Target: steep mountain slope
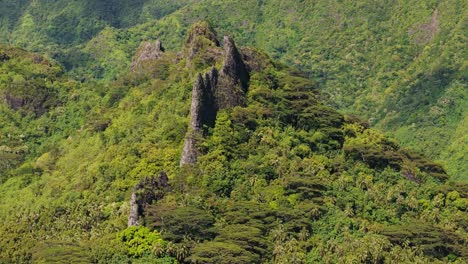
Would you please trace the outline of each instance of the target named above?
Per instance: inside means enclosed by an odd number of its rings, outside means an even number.
[[[168,2],[159,0],[147,0],[125,1],[118,0],[102,1],[92,1],[88,0],[74,1],[61,0],[57,1],[39,0],[22,0],[18,1],[0,1],[1,29],[0,38],[8,42],[35,50],[51,51],[58,46],[63,47],[86,42],[106,27],[110,26],[118,28],[132,26],[153,19],[162,17],[192,2],[192,0],[177,0]]]
[[[108,1],[101,3],[94,1],[30,1],[3,2],[5,13],[2,17],[1,27],[6,29],[2,41],[45,52],[63,63],[68,71],[77,78],[98,78],[111,79],[127,69],[131,59],[131,53],[143,39],[164,38],[167,48],[177,50],[189,25],[200,18],[211,20],[219,32],[232,34],[240,44],[255,46],[264,50],[271,56],[306,72],[311,79],[317,81],[327,104],[348,113],[353,113],[368,119],[371,125],[389,132],[404,144],[442,162],[454,180],[468,181],[467,141],[465,136],[467,112],[466,61],[467,3],[461,0],[430,1],[422,0],[377,2],[369,0],[353,1],[234,1],[230,0],[174,1]],[[114,29],[133,25],[137,26],[126,30]]]
[[[442,160],[452,176],[460,180],[468,181],[467,160],[467,142],[454,131],[467,129],[463,121],[467,116],[466,57],[467,6],[465,1],[394,1],[383,3],[372,1],[347,1],[343,2],[325,1],[290,1],[245,1],[241,4],[235,1],[207,1],[184,9],[168,18],[169,26],[164,29],[160,29],[161,24],[155,27],[167,32],[174,26],[203,17],[209,17],[221,32],[233,32],[240,42],[260,47],[272,55],[309,73],[309,77],[318,82],[328,104],[348,112],[365,117],[372,125],[390,132],[401,141],[433,158]],[[452,142],[457,142],[455,148]]]
[[[4,47],[0,49],[0,81],[1,153],[10,160],[2,165],[0,192],[0,263],[62,263],[66,260],[81,263],[284,263],[292,259],[298,263],[358,263],[378,262],[419,263],[451,261],[461,263],[468,255],[466,248],[467,194],[466,185],[446,182],[448,176],[440,166],[400,146],[393,140],[369,128],[367,124],[352,116],[344,116],[322,103],[316,84],[301,73],[273,60],[265,53],[252,48],[239,48],[230,36],[221,41],[208,23],[201,22],[194,25],[187,33],[179,52],[164,48],[164,40],[143,42],[134,54],[132,66],[128,65],[127,73],[110,82],[80,82],[69,79],[55,61],[17,49]],[[27,83],[20,86],[10,84]]]

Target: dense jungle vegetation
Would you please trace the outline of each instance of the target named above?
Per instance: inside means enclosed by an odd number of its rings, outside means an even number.
[[[360,1],[312,1],[248,0],[243,2],[228,0],[183,0],[169,1],[153,0],[71,1],[21,0],[17,1],[0,1],[0,42],[47,54],[64,65],[68,72],[78,79],[113,79],[126,71],[136,48],[142,40],[163,38],[168,49],[177,50],[191,24],[199,20],[210,20],[220,34],[230,34],[242,45],[248,45],[263,49],[271,56],[307,73],[307,77],[317,82],[326,104],[347,113],[355,114],[369,121],[371,125],[389,133],[403,144],[423,153],[427,156],[442,163],[452,179],[468,182],[467,159],[467,104],[466,69],[468,11],[467,2],[462,0]]]
[[[465,263],[468,256],[468,210],[466,46],[466,1],[282,1],[159,0],[117,1],[69,1],[25,0],[0,2],[0,126],[0,263],[448,263]],[[222,73],[227,62],[222,35],[233,36],[248,71],[248,83],[243,91],[243,103],[218,110],[215,119],[198,138],[198,163],[180,166],[183,145],[191,131],[192,97],[197,75],[216,69]],[[139,202],[139,226],[128,226],[132,193]],[[147,53],[145,41],[161,40],[158,53]],[[155,184],[165,172],[169,185]]]

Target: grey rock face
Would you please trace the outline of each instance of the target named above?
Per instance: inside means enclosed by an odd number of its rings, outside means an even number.
[[[24,89],[24,87],[18,86],[9,91],[5,91],[3,95],[0,95],[0,100],[5,102],[8,106],[10,108],[16,111],[23,110],[34,113],[39,116],[46,112],[47,109],[51,107],[51,105],[46,103],[47,100],[53,101],[53,94],[47,94],[43,91],[44,87],[36,87],[32,86],[27,88],[38,89],[28,94],[22,94],[15,91],[16,88],[20,89]]]
[[[131,66],[131,70],[134,71],[138,70],[142,65],[145,61],[153,60],[161,58],[165,51],[160,41],[156,40],[154,44],[148,41],[141,43],[139,48],[138,49],[137,55],[135,59],[133,61]]]
[[[143,215],[145,206],[152,203],[153,201],[161,199],[164,195],[170,188],[167,175],[165,172],[161,172],[157,177],[146,177],[139,182],[134,188],[131,196],[130,203],[130,212],[128,220],[128,226],[135,226],[139,225],[139,218]]]
[[[199,155],[198,148],[198,142],[204,133],[203,126],[213,127],[215,123],[216,115],[219,110],[244,105],[245,103],[245,93],[247,89],[249,80],[249,74],[240,54],[231,37],[224,37],[224,63],[220,74],[214,66],[202,78],[202,74],[198,74],[193,86],[189,132],[186,137],[179,166],[196,163]]]
[[[232,38],[225,36],[224,39],[224,63],[220,75],[219,81],[214,94],[215,98],[216,107],[218,110],[243,105],[245,104],[245,93],[247,89],[249,80],[249,74],[240,54]]]
[[[213,107],[212,85],[217,83],[217,69],[213,69],[205,75],[206,80],[204,80],[201,74],[198,74],[193,86],[192,93],[191,113],[190,118],[191,120],[189,130],[184,145],[180,162],[180,166],[187,164],[194,164],[197,162],[198,154],[198,140],[203,134],[203,126],[213,124],[216,114],[216,113]]]
[[[205,97],[206,89],[203,78],[202,78],[201,74],[198,74],[192,90],[191,116],[191,127],[193,131],[197,131],[201,129],[203,125],[203,110],[205,102]]]
[[[180,162],[180,166],[183,167],[181,166],[192,164],[196,164],[198,159],[199,154],[198,149],[198,141],[195,137],[193,132],[189,133],[186,137],[184,145]]]
[[[224,64],[221,73],[224,77],[229,78],[232,83],[236,84],[240,84],[244,92],[247,88],[249,80],[249,74],[243,61],[241,55],[238,50],[235,44],[233,38],[226,36],[224,38],[224,47],[225,53]]]
[[[191,118],[189,130],[188,134],[185,141],[180,162],[180,166],[187,164],[196,164],[198,155],[197,141],[196,137],[201,131],[203,124],[203,111],[204,95],[206,88],[201,74],[198,74],[193,86],[192,93],[191,114]]]
[[[213,127],[215,123],[216,117],[217,112],[215,99],[214,95],[219,82],[219,74],[218,70],[214,67],[212,67],[209,72],[205,73],[205,89],[204,98],[205,106],[203,109],[203,124],[209,127]]]
[[[128,222],[128,226],[138,226],[139,224],[138,219],[139,221],[139,214],[137,198],[136,192],[134,191],[131,196],[130,203],[130,212]]]

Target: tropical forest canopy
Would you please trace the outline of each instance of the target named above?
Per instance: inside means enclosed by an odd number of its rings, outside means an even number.
[[[69,1],[32,0],[28,1],[0,1],[0,218],[0,263],[261,263],[464,263],[468,257],[468,206],[466,49],[467,5],[465,1],[250,1],[207,0]]]

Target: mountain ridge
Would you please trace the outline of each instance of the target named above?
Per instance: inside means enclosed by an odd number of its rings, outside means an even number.
[[[38,80],[41,85],[26,91],[32,92],[53,89],[57,94],[57,101],[38,113],[26,105],[21,109],[14,109],[0,102],[2,156],[12,161],[2,165],[0,192],[0,218],[4,224],[0,226],[0,262],[61,262],[65,261],[107,263],[282,263],[293,258],[302,263],[349,261],[443,262],[448,259],[461,263],[467,254],[464,227],[466,221],[467,191],[464,185],[447,181],[448,177],[440,166],[399,146],[395,141],[372,129],[359,118],[343,115],[322,103],[316,83],[306,78],[296,70],[275,61],[260,51],[242,46],[233,52],[234,43],[228,38],[223,47],[208,22],[194,24],[193,29],[204,33],[183,44],[180,52],[167,49],[161,56],[150,56],[134,69],[128,64],[127,73],[110,82],[78,81],[69,78],[60,66],[50,67],[26,52],[4,52],[10,59],[0,64],[0,93],[7,92],[5,82]],[[226,98],[242,90],[243,104],[220,104],[213,121],[199,123],[194,111],[190,114],[202,74],[213,72],[213,67],[228,78],[222,83]],[[185,141],[201,124],[204,131],[197,139],[197,161],[180,167],[180,163]],[[249,78],[243,91],[243,70],[237,70],[241,59]],[[133,56],[137,62],[141,51],[136,45]],[[213,73],[202,81],[213,84]],[[53,81],[42,83],[48,73]],[[3,145],[15,151],[13,157]]]
[[[467,182],[466,136],[458,131],[466,131],[466,69],[463,58],[466,51],[466,2],[458,0],[430,1],[417,0],[382,3],[364,0],[339,2],[281,1],[247,1],[241,4],[235,1],[217,0],[164,2],[156,0],[129,3],[118,1],[101,4],[79,1],[72,3],[64,1],[52,6],[43,1],[19,1],[15,7],[5,2],[6,13],[0,25],[8,28],[9,35],[0,37],[0,41],[47,53],[65,65],[68,74],[78,79],[113,79],[125,72],[131,63],[133,52],[143,40],[163,39],[168,50],[179,50],[191,23],[201,19],[209,19],[222,35],[232,35],[239,44],[255,46],[264,50],[272,57],[301,70],[311,79],[317,82],[327,104],[345,113],[358,115],[364,118],[373,126],[387,132],[405,145],[441,162],[453,179]],[[91,27],[88,21],[95,21]]]

